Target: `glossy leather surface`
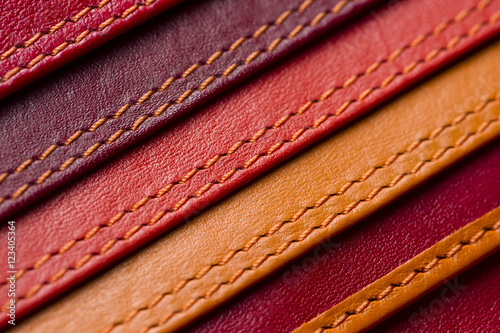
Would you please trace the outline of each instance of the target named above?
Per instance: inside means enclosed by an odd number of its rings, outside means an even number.
[[[0,20],[2,27],[0,34],[0,99],[85,53],[103,43],[152,17],[179,2],[181,0],[145,0],[141,1],[127,0],[86,0],[70,1],[10,0],[2,1],[2,11],[0,15]]]
[[[499,306],[498,301],[500,294],[500,253],[497,253],[471,269],[454,278],[410,306],[374,328],[370,333],[381,332],[415,332],[430,331],[455,333],[464,332],[479,332],[492,333],[497,331],[500,326]]]
[[[331,35],[329,40],[321,43],[289,60],[273,71],[260,77],[203,109],[188,119],[179,122],[157,137],[128,151],[125,155],[25,214],[15,217],[19,230],[19,271],[26,273],[18,281],[18,295],[22,300],[20,310],[34,307],[96,272],[213,202],[294,153],[378,103],[455,54],[455,48],[435,53],[436,47],[448,40],[455,40],[450,47],[459,47],[478,34],[464,39],[454,38],[462,31],[468,31],[481,13],[474,10],[456,24],[438,25],[444,18],[425,16],[429,26],[421,25],[422,32],[441,27],[436,36],[417,38],[419,31],[404,37],[402,41],[390,39],[395,21],[404,28],[407,18],[401,13],[412,12],[413,7],[400,7],[393,7],[365,20],[359,27],[341,36]],[[380,25],[380,39],[388,38],[391,48],[368,48],[374,52],[373,57],[355,58],[358,48],[352,48],[352,40],[366,41],[368,46],[373,37],[364,33],[374,24]],[[327,117],[334,110],[342,109],[351,98],[361,99],[337,117]],[[408,43],[414,45],[404,50],[390,63],[381,61]],[[367,89],[395,76],[392,82],[366,96]],[[341,86],[346,82],[352,82],[346,88],[329,95],[331,87]],[[340,75],[338,62],[349,64],[349,71]],[[412,66],[418,59],[426,59],[428,54],[435,55],[426,62]],[[349,80],[354,73],[367,73],[371,75],[360,75],[357,81]],[[411,69],[403,76],[397,75],[405,66]],[[38,240],[30,239],[31,234],[45,235]],[[307,109],[303,106],[316,99],[325,101],[313,103]],[[419,7],[412,1],[406,1],[407,6]],[[374,23],[383,18],[389,24]],[[291,116],[302,109],[302,115]],[[187,141],[185,133],[192,133]]]
[[[286,266],[271,276],[189,327],[185,331],[196,333],[216,331],[221,332],[290,332],[366,286],[469,222],[483,215],[500,204],[500,193],[496,189],[500,187],[500,172],[498,165],[500,158],[500,144],[497,140],[435,178],[404,196],[354,227],[331,239]],[[384,331],[394,326],[394,332],[401,332],[410,326],[405,321],[410,313],[405,310],[373,332]],[[438,322],[453,323],[436,314],[433,319]],[[419,331],[422,318],[418,318],[414,331]],[[482,313],[487,318],[493,315],[491,309]],[[467,308],[475,302],[463,305]],[[475,268],[468,274],[475,274]],[[486,327],[486,322],[478,327]]]
[[[0,109],[0,140],[2,165],[0,171],[0,218],[8,215],[63,184],[141,138],[146,136],[220,92],[325,31],[339,24],[376,0],[272,1],[262,0],[248,1],[217,0],[213,1],[197,1],[181,5],[100,48],[23,91],[2,101]],[[496,24],[487,26],[472,40],[482,39]]]
[[[500,107],[495,92],[497,72],[496,60],[500,45],[495,45],[375,113],[330,138],[305,154],[289,162],[190,221],[173,230],[161,239],[68,296],[63,300],[33,318],[25,328],[35,325],[54,331],[63,323],[65,328],[84,327],[86,331],[171,330],[183,326],[279,268],[325,239],[347,228],[500,134],[498,122]],[[53,288],[59,286],[80,271],[90,269],[84,265],[73,269],[48,286]],[[37,270],[32,270],[18,280],[18,285],[27,285]],[[98,312],[101,316],[88,323],[86,311]],[[92,256],[93,264],[103,259],[103,254]],[[67,316],[69,306],[80,316]],[[134,230],[137,234],[148,231],[149,227]],[[44,286],[38,290],[42,295],[49,289]],[[106,306],[112,298],[114,305],[112,309]],[[94,297],[97,292],[100,296],[98,305]],[[141,283],[136,285],[137,276],[141,276]]]

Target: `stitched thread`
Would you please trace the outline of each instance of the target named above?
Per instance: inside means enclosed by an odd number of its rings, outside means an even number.
[[[89,13],[94,10],[99,10],[112,0],[103,0],[96,6],[89,6],[85,8],[78,13],[72,18],[61,21],[53,26],[47,31],[41,31],[37,32],[34,36],[27,40],[21,45],[15,45],[10,48],[2,54],[0,56],[0,62],[6,59],[16,52],[19,49],[25,49],[32,45],[39,40],[42,36],[47,35],[53,34],[64,26],[68,23],[76,23],[82,18]]]
[[[307,129],[315,129],[331,116],[337,116],[356,100],[344,103],[335,114],[327,114],[321,117],[310,127],[306,127],[301,129],[294,134],[291,139],[279,142],[268,150],[267,154],[256,155],[241,167],[232,170],[225,175],[218,181],[207,184],[198,191],[196,195],[184,198],[180,201],[171,209],[167,211],[161,211],[147,223],[139,226],[134,226],[124,237],[110,240],[101,250],[100,252],[86,255],[73,267],[65,268],[61,270],[48,281],[36,285],[24,296],[22,296],[17,299],[28,298],[35,294],[43,285],[55,282],[68,271],[77,269],[84,265],[93,255],[99,255],[104,253],[120,240],[126,240],[143,226],[152,225],[162,218],[166,213],[176,211],[189,200],[200,196],[215,184],[224,182],[237,172],[250,166],[261,157],[270,155],[282,147],[285,143],[296,141]],[[51,257],[65,252],[78,242],[89,239],[94,235],[102,228],[110,227],[127,213],[121,212],[111,219],[107,224],[94,227],[83,237],[69,242],[62,247],[57,252],[42,256],[33,267],[25,270],[20,270],[17,278],[20,278],[26,271],[39,268]],[[403,72],[387,77],[392,79],[383,81],[382,88],[391,82],[395,77],[409,73],[418,63],[428,61],[440,53],[431,50],[432,58],[426,56],[424,60],[413,62],[409,70],[403,70]],[[131,211],[135,211],[151,199],[147,197],[141,200],[132,207]],[[323,101],[334,93],[331,88],[325,92],[317,102]],[[162,196],[170,190],[174,185],[170,184],[162,190],[154,197]],[[184,182],[198,172],[194,169],[180,181]],[[381,87],[375,87],[366,90],[360,96],[361,100],[367,96],[366,91],[373,91]],[[451,44],[447,44],[448,49],[454,47],[460,39],[454,38],[455,43]],[[307,108],[300,108],[304,112],[311,106],[313,102],[306,103]],[[369,66],[369,73],[374,72],[374,65]],[[208,167],[217,161],[213,159],[207,163]],[[262,133],[254,137],[249,141],[254,142]],[[354,82],[352,78],[345,82]],[[236,149],[240,147],[236,145],[232,148]],[[278,123],[283,123],[283,117]],[[443,30],[439,28],[439,33]],[[462,35],[466,37],[470,35]]]
[[[294,29],[294,35],[290,34],[286,37],[281,37],[276,39],[269,45],[267,49],[253,52],[245,61],[232,64],[221,74],[208,77],[197,89],[190,89],[186,91],[174,102],[169,102],[164,104],[155,111],[153,115],[144,115],[138,118],[134,124],[128,128],[122,128],[112,135],[106,140],[95,144],[82,154],[70,158],[60,165],[57,170],[48,170],[35,180],[21,186],[10,195],[6,197],[0,198],[0,204],[9,199],[16,199],[20,196],[32,185],[38,185],[42,183],[55,172],[62,171],[66,169],[78,159],[88,157],[102,145],[109,144],[113,142],[126,132],[136,130],[145,119],[158,117],[168,108],[173,105],[182,103],[187,98],[194,92],[203,90],[217,78],[226,77],[232,73],[238,67],[248,64],[262,54],[271,52],[283,41],[295,37],[301,30]],[[9,175],[20,173],[37,160],[43,160],[49,156],[53,151],[60,147],[67,146],[73,142],[86,132],[92,132],[111,119],[117,119],[129,108],[134,105],[139,105],[143,103],[157,92],[161,92],[168,88],[172,83],[181,78],[185,78],[195,70],[203,65],[210,65],[224,53],[231,52],[237,49],[245,40],[258,37],[264,33],[271,25],[279,25],[294,12],[303,12],[312,2],[312,0],[307,0],[296,10],[288,10],[277,19],[274,23],[263,25],[251,37],[241,37],[227,49],[220,50],[216,52],[204,63],[198,63],[193,65],[178,77],[171,77],[163,83],[159,89],[154,89],[147,92],[136,102],[131,104],[129,103],[120,108],[113,116],[101,118],[86,130],[80,130],[75,133],[63,143],[59,144],[55,144],[51,146],[37,158],[29,159],[22,163],[13,171],[9,172],[5,172],[0,175],[0,183],[4,181]],[[336,5],[329,13],[336,14],[349,2],[359,0],[343,0]],[[314,20],[308,26],[313,26],[319,23]]]
[[[265,234],[254,236],[244,247],[237,250],[232,250],[217,263],[205,266],[196,275],[191,278],[180,281],[172,290],[156,296],[151,303],[144,307],[133,310],[122,321],[116,322],[102,332],[108,333],[116,327],[127,323],[141,312],[152,308],[168,295],[176,295],[189,281],[202,279],[212,268],[225,265],[239,252],[247,252],[261,239],[271,236],[282,228],[285,224],[294,223],[308,211],[321,207],[325,203],[332,197],[343,195],[353,184],[364,182],[378,170],[389,166],[400,157],[415,150],[421,143],[432,140],[441,134],[445,129],[456,126],[466,119],[468,115],[474,114],[482,110],[487,104],[500,100],[500,92],[495,97],[481,103],[472,111],[468,111],[452,120],[449,124],[436,128],[428,137],[415,141],[404,150],[389,157],[384,163],[379,166],[371,168],[358,179],[353,181],[349,181],[336,192],[323,196],[313,205],[300,209],[291,219],[277,223]],[[429,159],[418,162],[410,171],[400,174],[386,185],[375,188],[363,199],[353,201],[341,211],[331,215],[320,224],[304,230],[296,239],[285,242],[274,252],[262,256],[251,265],[237,271],[226,281],[216,284],[203,295],[188,301],[182,308],[170,313],[159,322],[151,325],[140,331],[144,333],[150,329],[165,324],[175,315],[186,311],[201,299],[207,299],[224,285],[232,284],[247,271],[255,270],[271,257],[281,255],[291,244],[300,242],[304,240],[317,229],[324,229],[337,217],[341,215],[347,215],[361,203],[372,200],[385,189],[394,187],[407,176],[416,174],[425,164],[435,162],[449,150],[460,147],[468,138],[483,132],[493,123],[500,121],[500,116],[495,119],[486,121],[479,125],[476,131],[465,134],[456,141],[454,145],[440,149]]]
[[[329,325],[323,326],[315,331],[318,333],[322,333],[327,330],[335,329],[350,317],[360,314],[374,302],[376,301],[380,301],[392,293],[396,288],[403,288],[411,282],[414,278],[420,274],[425,274],[432,270],[437,264],[443,260],[451,258],[462,250],[466,245],[474,245],[487,233],[491,231],[497,231],[500,227],[500,221],[498,221],[491,227],[483,227],[474,235],[467,240],[459,242],[446,253],[442,255],[436,255],[434,259],[424,266],[413,270],[410,274],[400,282],[392,283],[385,289],[377,295],[367,299],[356,308],[346,312],[339,317],[336,321]]]

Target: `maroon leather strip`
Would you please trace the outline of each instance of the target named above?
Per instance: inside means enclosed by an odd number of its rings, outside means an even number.
[[[8,0],[2,3],[2,11],[0,15],[0,21],[3,26],[0,32],[0,99],[90,50],[172,6],[182,0],[87,0],[69,1],[62,3],[60,1]]]
[[[16,217],[18,232],[18,271],[23,274],[18,280],[19,313],[25,313],[107,266],[186,218],[315,141],[346,123],[463,52],[491,34],[489,17],[500,8],[500,0],[477,10],[478,1],[460,0],[473,7],[456,8],[443,1],[439,7],[432,1],[402,1],[403,6],[382,10],[339,35],[333,33],[324,41],[296,56],[272,71],[249,82],[188,118],[184,118],[153,139],[131,149],[125,154],[34,208]],[[417,13],[422,6],[435,9],[435,17],[425,14],[426,20],[410,25],[405,13]],[[365,34],[377,19],[379,39],[384,47],[376,48],[372,46],[373,35]],[[352,48],[352,40],[356,40],[367,49]],[[394,26],[397,22],[401,35],[394,39]],[[398,55],[391,62],[386,61],[395,51]],[[389,78],[392,82],[378,89]],[[338,117],[333,111],[344,110]],[[43,235],[35,240],[31,235]],[[467,34],[473,27],[475,34]],[[459,14],[462,20],[453,20]],[[439,33],[432,32],[438,26]],[[335,93],[329,93],[337,86]]]
[[[4,100],[0,109],[0,140],[2,165],[0,169],[0,218],[3,218],[86,170],[139,139],[150,134],[170,121],[251,74],[322,32],[339,24],[377,0],[313,0],[273,1],[258,0],[250,1],[216,0],[191,2],[167,13],[74,63],[21,93]]]
[[[272,276],[250,289],[188,329],[189,332],[289,332],[315,317],[389,272],[451,233],[500,205],[500,168],[500,141],[497,140],[489,145],[420,187],[404,196],[364,221],[322,244],[308,254],[288,265]]]
[[[448,281],[444,281],[444,285],[432,292],[402,311],[370,330],[370,332],[456,332],[496,332],[500,326],[500,306],[499,302],[500,296],[500,253],[497,253],[467,271]]]

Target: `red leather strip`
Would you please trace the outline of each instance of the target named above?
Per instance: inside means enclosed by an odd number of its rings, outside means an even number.
[[[463,226],[480,217],[500,204],[500,193],[497,189],[500,184],[500,144],[498,140],[464,160],[430,182],[412,191],[354,227],[327,241],[301,258],[296,260],[265,280],[198,322],[186,331],[193,332],[290,332],[368,285]]]
[[[198,1],[177,7],[120,39],[110,42],[78,63],[74,63],[43,81],[31,86],[29,90],[5,100],[0,109],[0,140],[2,164],[0,171],[0,218],[4,217],[100,162],[137,140],[150,134],[175,118],[205,101],[217,93],[261,68],[322,32],[337,25],[376,0],[335,0],[315,1],[311,0],[275,1],[256,0],[240,2],[232,0]]]
[[[404,310],[374,328],[369,332],[433,332],[495,332],[500,326],[500,316],[498,316],[500,292],[500,253],[497,253],[469,270],[448,281],[441,287],[430,293]]]
[[[9,0],[2,4],[3,9],[0,18],[4,28],[0,33],[0,99],[90,50],[172,6],[182,0],[83,0],[66,2],[62,4],[58,1],[30,1]]]
[[[478,2],[462,0],[473,7],[453,8],[443,1],[442,8],[431,1],[403,1],[404,6],[392,7],[366,19],[340,36],[333,36],[280,66],[201,110],[191,118],[182,120],[157,137],[130,150],[124,155],[28,212],[14,218],[18,223],[18,291],[20,315],[51,298],[118,259],[234,189],[392,95],[475,44],[493,32],[489,20],[500,7],[500,1],[493,2],[477,11]],[[405,13],[417,13],[426,6],[434,7],[436,16],[425,14],[426,20],[419,23],[417,27],[410,25]],[[388,48],[369,46],[374,37],[365,31],[374,31],[373,24],[377,25],[377,32]],[[355,56],[361,50],[352,48],[353,39],[366,46],[361,58]],[[401,33],[400,40],[391,39],[395,25]],[[341,111],[339,116],[324,113]],[[31,238],[34,234],[43,236],[37,239]],[[0,232],[6,233],[5,225]],[[332,93],[332,87],[339,87]],[[384,60],[391,56],[392,61]]]

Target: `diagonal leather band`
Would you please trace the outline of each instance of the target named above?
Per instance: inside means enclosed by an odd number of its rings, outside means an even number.
[[[394,102],[320,144],[190,221],[79,289],[18,327],[19,331],[27,331],[35,327],[56,333],[61,326],[68,330],[83,330],[89,332],[104,332],[174,330],[182,327],[305,252],[323,240],[342,231],[500,134],[500,101],[497,60],[500,47],[497,43]],[[99,318],[88,322],[89,311],[100,313]],[[136,283],[139,276],[142,283]]]
[[[130,150],[124,155],[62,192],[18,217],[19,253],[17,281],[18,315],[25,313],[107,266],[192,214],[221,198],[244,183],[368,110],[463,51],[492,31],[500,16],[492,14],[500,8],[500,0],[466,1],[462,4],[472,7],[455,8],[440,2],[440,11],[433,0],[419,1],[410,0],[381,10],[340,34],[331,34],[326,40],[290,59],[274,70],[262,76],[180,122],[155,138]],[[412,18],[406,14],[416,12],[432,5],[432,16],[426,15],[425,24],[406,24]],[[374,36],[365,34],[373,24],[377,25],[378,47],[373,47]],[[47,242],[32,242],[31,234],[50,235]],[[352,39],[367,49],[359,59],[360,49],[352,47]],[[402,26],[397,37],[393,35],[394,25]],[[201,73],[197,70],[186,77]],[[23,173],[34,169],[30,165]],[[0,233],[8,231],[4,226]]]
[[[368,329],[405,306],[472,265],[494,251],[500,249],[500,206],[484,216],[462,228],[434,245],[391,272],[345,300],[294,331],[298,333],[304,332],[360,332]]]

